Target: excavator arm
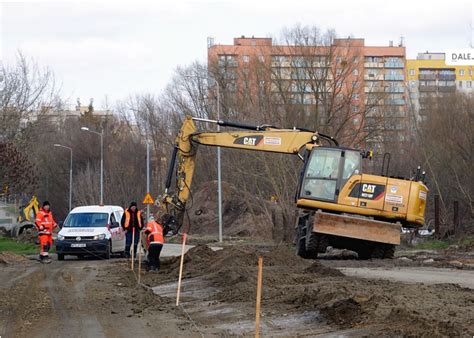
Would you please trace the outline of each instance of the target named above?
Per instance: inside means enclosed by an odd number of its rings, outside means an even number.
[[[159,199],[160,206],[165,210],[164,219],[165,232],[171,231],[175,235],[182,226],[186,209],[186,204],[190,196],[190,192],[195,166],[195,161],[199,145],[214,146],[246,150],[290,154],[296,155],[302,158],[301,151],[305,149],[320,145],[323,139],[338,145],[335,140],[325,135],[310,131],[296,128],[292,129],[281,129],[271,126],[254,126],[231,122],[202,119],[187,116],[176,138],[175,145],[169,166],[164,193]],[[239,128],[244,130],[220,132],[198,132],[194,121],[213,123],[225,127]],[[175,186],[172,190],[172,179],[175,171]]]

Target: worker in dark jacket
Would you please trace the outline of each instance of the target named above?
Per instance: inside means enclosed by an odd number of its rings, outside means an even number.
[[[130,248],[133,241],[133,249],[134,257],[136,254],[137,247],[139,240],[139,235],[144,223],[143,218],[142,211],[138,210],[136,202],[131,202],[130,206],[126,209],[122,217],[121,222],[122,227],[126,233],[126,244],[125,253],[127,257],[130,257]]]

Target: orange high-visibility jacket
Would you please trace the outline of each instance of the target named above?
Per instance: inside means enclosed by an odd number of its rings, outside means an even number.
[[[54,221],[53,215],[51,211],[45,211],[42,207],[37,214],[36,216],[35,223],[38,229],[38,233],[39,235],[46,234],[52,234],[53,230],[57,225],[55,219]],[[43,229],[40,228],[43,227]]]
[[[147,247],[149,247],[151,243],[155,243],[164,244],[164,242],[163,229],[161,225],[155,221],[151,221],[147,223],[145,230],[145,234],[147,234]]]
[[[127,208],[125,211],[125,216],[124,229],[126,230],[128,229],[130,224],[131,214],[129,210]],[[139,229],[142,229],[142,213],[139,209],[137,212],[137,216]]]

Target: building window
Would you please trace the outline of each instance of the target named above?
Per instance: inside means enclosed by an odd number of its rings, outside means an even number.
[[[415,87],[415,81],[410,81],[410,83],[411,87]]]
[[[249,55],[244,55],[243,58],[243,62],[247,63],[251,60],[250,59]]]
[[[336,75],[339,76],[342,74],[342,69],[341,68],[337,68],[336,71]]]
[[[259,55],[258,58],[259,61],[263,63],[264,61],[265,63],[265,59],[263,55]]]
[[[359,60],[357,56],[354,56],[352,59],[352,60],[354,64],[358,63]]]
[[[464,69],[460,69],[459,71],[459,75],[462,76],[466,75],[465,74],[465,73]]]
[[[459,88],[462,88],[462,81],[459,81]]]
[[[359,82],[357,81],[353,81],[352,84],[353,89],[354,88],[358,88],[359,86]]]
[[[416,75],[415,74],[415,69],[410,69],[409,71],[409,75],[412,76]]]
[[[468,88],[472,88],[472,81],[467,81],[466,86]]]
[[[472,76],[473,74],[472,68],[470,69],[469,70],[469,76]]]
[[[338,64],[342,62],[342,58],[339,56],[337,57],[336,58],[336,63],[338,63]]]
[[[356,93],[352,95],[352,97],[354,100],[358,100],[359,98],[359,94]]]
[[[359,74],[359,73],[358,69],[354,69],[353,71],[353,75],[356,76],[360,75]]]
[[[358,113],[359,111],[359,110],[358,106],[352,106],[352,112],[354,113]]]

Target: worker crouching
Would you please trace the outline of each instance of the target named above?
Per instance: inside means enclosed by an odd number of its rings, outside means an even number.
[[[38,231],[38,235],[41,248],[40,251],[40,261],[43,263],[51,263],[49,256],[49,251],[52,247],[53,243],[52,235],[54,228],[58,226],[53,217],[53,215],[50,209],[50,205],[48,201],[44,201],[42,207],[39,211],[36,216],[35,223]]]
[[[148,222],[144,231],[146,238],[146,242],[148,254],[147,258],[148,262],[149,271],[159,271],[160,267],[160,255],[163,247],[164,241],[163,229],[162,225],[155,221],[153,216],[151,216]]]

